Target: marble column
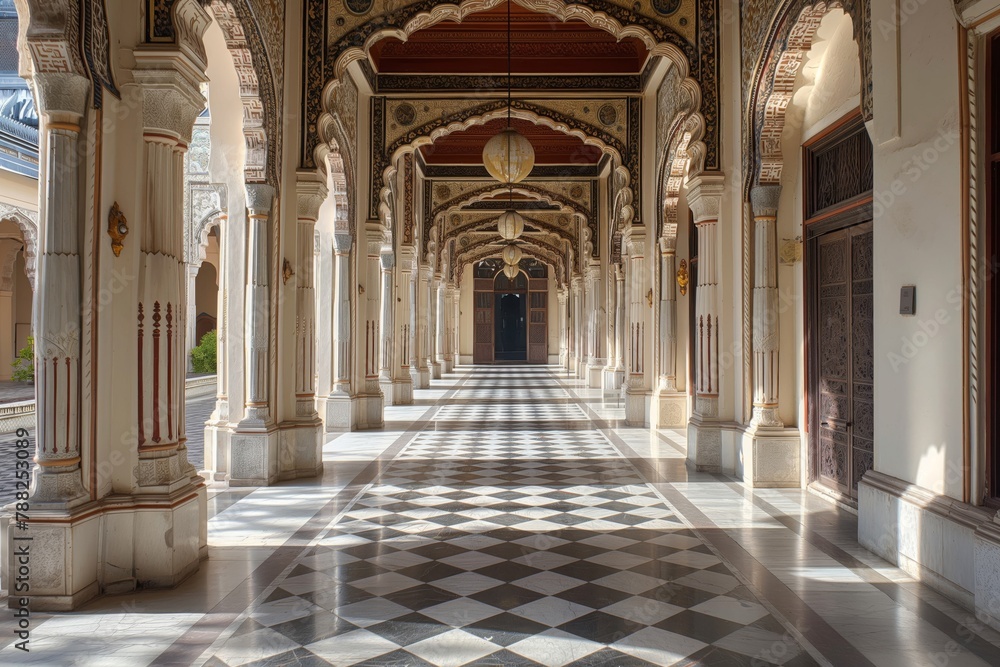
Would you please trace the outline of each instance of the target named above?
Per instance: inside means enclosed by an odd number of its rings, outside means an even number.
[[[584,310],[584,282],[582,276],[576,275],[571,280],[571,287],[573,302],[573,308],[571,317],[573,340],[573,372],[578,379],[584,377],[585,367],[585,334],[586,314]]]
[[[394,273],[395,257],[390,247],[383,247],[380,257],[381,277],[381,306],[380,329],[381,333],[380,346],[379,384],[387,405],[393,405],[392,398],[395,329],[394,324]]]
[[[628,227],[624,234],[623,243],[628,244],[628,276],[630,281],[628,323],[627,327],[628,343],[628,359],[625,398],[625,421],[628,426],[648,426],[647,405],[650,394],[649,380],[647,376],[647,337],[650,331],[649,320],[651,302],[647,302],[647,295],[652,293],[649,286],[645,260],[646,252],[646,238],[642,227]]]
[[[250,486],[269,485],[278,478],[278,433],[274,418],[271,390],[271,338],[270,334],[271,298],[271,263],[270,258],[271,212],[274,202],[274,188],[264,183],[251,183],[246,185],[247,230],[247,260],[245,274],[244,328],[244,363],[245,401],[244,416],[235,427],[231,442],[231,466],[229,483],[233,486]]]
[[[427,299],[428,303],[428,363],[433,379],[440,379],[442,375],[441,353],[440,346],[441,342],[438,336],[439,326],[439,300],[441,279],[439,274],[432,273],[427,285],[428,293]]]
[[[325,401],[325,425],[327,432],[349,430],[354,422],[354,407],[351,377],[352,373],[352,342],[350,258],[353,246],[353,237],[345,231],[337,231],[334,235],[334,264],[333,345],[331,377],[333,378],[331,391]]]
[[[436,360],[440,367],[442,374],[450,372],[449,367],[452,363],[448,348],[448,313],[449,309],[447,301],[447,283],[442,279],[437,280],[436,293],[437,302],[436,313]]]
[[[605,371],[604,386],[605,393],[615,393],[620,392],[624,384],[625,372],[624,364],[626,333],[625,315],[626,311],[625,282],[625,276],[621,263],[614,263],[613,268],[613,282],[609,290],[609,297],[613,304],[611,334],[611,343],[613,347],[608,365]]]
[[[416,348],[418,359],[417,373],[418,381],[415,388],[422,389],[429,389],[432,374],[431,367],[432,355],[430,300],[433,269],[427,265],[420,265],[416,274],[417,308],[415,313],[418,344]]]
[[[231,432],[230,427],[229,384],[234,369],[230,363],[228,334],[231,304],[229,294],[238,287],[234,284],[232,260],[233,247],[237,238],[241,238],[242,230],[232,228],[227,214],[219,218],[219,287],[217,305],[217,382],[215,407],[204,426],[204,459],[205,469],[202,474],[215,481],[224,481],[228,472],[228,453],[231,449],[230,442]]]
[[[688,424],[688,459],[698,471],[720,472],[722,464],[721,429],[719,414],[720,295],[719,290],[719,256],[721,252],[719,236],[719,220],[724,183],[722,176],[703,175],[689,180],[688,201],[693,213],[698,239],[698,264],[694,331],[697,337],[695,344],[696,353],[694,359],[696,380],[694,413]]]
[[[381,309],[381,256],[386,237],[384,228],[380,220],[369,220],[365,227],[366,244],[358,248],[367,252],[358,256],[358,329],[359,344],[363,339],[364,345],[355,347],[358,377],[363,389],[357,394],[356,419],[355,426],[358,430],[379,428],[383,426],[384,397],[379,384],[381,335],[380,331]]]
[[[786,428],[778,414],[779,326],[777,273],[776,219],[781,189],[780,185],[759,185],[750,190],[754,222],[753,354],[753,415],[743,443],[742,475],[746,484],[757,487],[796,487],[800,485],[801,457],[800,436],[797,428]]]
[[[81,192],[80,128],[88,97],[89,81],[82,76],[50,77],[36,74],[35,85],[41,100],[43,138],[40,170],[41,208],[36,288],[33,302],[35,346],[36,448],[30,508],[65,513],[90,499],[81,478],[81,269],[83,224]]]
[[[589,352],[587,363],[587,375],[588,387],[595,389],[601,389],[603,372],[607,361],[606,354],[606,311],[603,299],[604,294],[601,276],[601,264],[597,262],[588,266],[588,276],[587,285],[589,302],[588,313],[589,324],[588,339]]]
[[[184,245],[184,160],[194,121],[206,104],[197,84],[179,69],[165,69],[151,61],[149,68],[141,67],[136,75],[143,85],[143,154],[144,210],[138,224],[139,260],[139,293],[136,307],[137,327],[137,362],[138,492],[153,494],[171,493],[193,484],[203,483],[187,459],[185,428],[185,380],[187,368],[186,340],[188,311]],[[146,64],[144,55],[139,61]]]
[[[449,326],[449,347],[452,357],[452,372],[460,363],[460,330],[461,315],[460,294],[460,289],[456,283],[450,281],[448,296],[450,305],[449,310],[450,321]]]
[[[317,326],[315,284],[315,230],[320,208],[328,195],[325,184],[303,174],[297,184],[296,266],[295,285],[296,306],[295,335],[295,381],[296,403],[294,426],[286,437],[292,437],[292,461],[283,461],[281,475],[283,479],[318,475],[322,473],[322,424],[316,406]]]
[[[685,428],[687,421],[687,394],[678,391],[676,373],[677,323],[676,273],[675,248],[662,237],[659,241],[660,263],[658,378],[654,395],[654,405],[657,410],[656,424],[658,428]]]
[[[186,264],[186,302],[187,306],[186,323],[186,343],[185,347],[186,367],[188,373],[193,372],[193,364],[189,352],[198,345],[197,334],[197,276],[200,269],[200,265]]]
[[[559,365],[565,369],[569,368],[568,322],[567,311],[568,291],[566,285],[557,287],[558,313],[557,321],[559,328]]]
[[[414,260],[409,274],[408,293],[409,298],[407,306],[409,315],[410,340],[409,349],[410,353],[409,372],[413,389],[421,388],[420,374],[419,369],[421,362],[421,340],[418,334],[419,328],[418,304],[419,282],[419,268]]]
[[[446,282],[441,286],[444,293],[444,320],[445,326],[444,349],[444,373],[450,373],[454,372],[456,353],[455,342],[456,338],[455,333],[455,299],[456,289],[453,282]]]
[[[402,246],[397,250],[396,267],[393,277],[396,295],[393,300],[394,316],[394,354],[392,368],[392,395],[390,400],[392,405],[412,405],[414,384],[412,375],[414,342],[412,321],[413,313],[413,270],[415,253],[412,246]]]

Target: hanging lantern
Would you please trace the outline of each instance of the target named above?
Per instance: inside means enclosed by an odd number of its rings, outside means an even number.
[[[518,265],[523,255],[522,250],[517,245],[512,243],[505,246],[502,251],[501,256],[507,265]]]
[[[515,211],[507,211],[498,218],[498,230],[502,238],[508,241],[513,241],[520,237],[524,231],[525,221],[523,217]]]
[[[483,152],[483,162],[489,174],[503,184],[513,184],[521,181],[528,177],[534,166],[535,156],[533,148],[530,142],[513,128],[508,127],[492,138],[486,143]]]
[[[508,279],[513,280],[519,275],[520,269],[518,265],[505,264],[503,269],[503,273],[507,276]]]

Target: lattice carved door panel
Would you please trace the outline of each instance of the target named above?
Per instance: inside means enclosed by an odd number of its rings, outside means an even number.
[[[865,473],[873,467],[873,380],[873,293],[872,234],[871,222],[824,234],[814,240],[812,256],[815,266],[813,273],[815,306],[813,310],[813,345],[817,348],[813,355],[814,395],[809,399],[817,402],[812,428],[816,479],[824,484],[856,499],[858,482]]]
[[[540,291],[531,291],[529,295],[528,362],[534,364],[546,364],[548,360],[548,329],[547,325],[548,293]]]
[[[473,364],[492,364],[494,360],[494,296],[492,280],[482,281],[477,279],[474,295],[474,322],[473,341],[474,345],[473,356]],[[488,287],[489,292],[479,288],[481,282]]]

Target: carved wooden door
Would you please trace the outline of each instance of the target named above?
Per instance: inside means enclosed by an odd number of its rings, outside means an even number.
[[[474,345],[473,356],[473,364],[492,364],[494,360],[494,296],[492,280],[481,281],[477,278],[474,293],[474,324],[473,341]],[[488,286],[488,291],[481,289],[480,282],[484,283],[483,287]]]
[[[811,309],[813,320],[811,328],[812,362],[811,396],[812,410],[811,438],[814,449],[815,475],[819,482],[853,498],[857,497],[858,481],[873,465],[873,259],[872,250],[872,224],[868,222],[825,234],[812,241],[812,294],[815,304]]]
[[[529,296],[528,354],[528,363],[537,364],[546,364],[548,360],[548,338],[547,319],[548,297],[547,291],[530,291]],[[542,281],[546,288],[548,284]]]

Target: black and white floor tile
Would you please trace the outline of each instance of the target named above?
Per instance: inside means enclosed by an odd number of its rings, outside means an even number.
[[[485,373],[470,380],[436,416],[302,554],[257,606],[246,613],[207,663],[208,667],[282,665],[511,665],[580,666],[697,665],[816,665],[815,661],[767,609],[574,404],[493,400],[475,401],[500,383],[495,375]],[[517,371],[507,370],[503,383],[516,383]]]

